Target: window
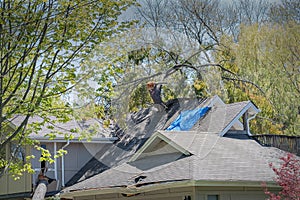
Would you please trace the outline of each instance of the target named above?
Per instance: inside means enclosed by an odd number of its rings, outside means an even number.
[[[219,195],[207,195],[207,200],[219,200]]]

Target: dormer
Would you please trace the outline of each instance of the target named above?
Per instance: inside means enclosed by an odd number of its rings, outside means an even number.
[[[219,133],[220,136],[224,136],[226,134],[236,134],[234,133],[242,134],[251,135],[249,128],[249,121],[255,117],[258,112],[261,112],[258,108],[253,102],[249,101],[243,101],[245,102],[240,102],[229,104],[219,105],[213,106],[206,116],[202,119],[194,126],[192,130],[196,130],[202,132],[210,132]]]
[[[156,156],[168,155],[177,154],[188,156],[192,154],[184,147],[187,145],[180,145],[169,138],[165,136],[165,135],[158,131],[158,132],[154,133],[145,143],[132,157],[128,162],[132,162],[143,159],[147,157]]]

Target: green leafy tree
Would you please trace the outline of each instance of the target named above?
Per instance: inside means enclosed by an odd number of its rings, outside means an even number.
[[[228,5],[223,2],[213,0],[179,1],[173,2],[161,0],[143,0],[140,7],[137,7],[137,17],[140,21],[139,27],[111,40],[102,47],[97,49],[95,53],[87,63],[86,68],[95,70],[99,69],[95,81],[100,83],[97,94],[93,93],[92,99],[97,99],[100,104],[107,101],[111,105],[117,106],[116,111],[122,115],[130,110],[135,110],[148,104],[149,97],[143,85],[150,80],[165,82],[167,87],[178,97],[207,97],[218,93],[227,103],[251,99],[259,106],[262,111],[258,116],[258,120],[251,120],[251,129],[256,133],[297,134],[299,125],[299,111],[297,102],[299,86],[299,81],[297,68],[298,62],[297,32],[299,28],[297,24],[297,0],[283,0],[281,5],[261,0],[257,1],[240,0]],[[293,11],[289,15],[288,19],[279,24],[275,21],[277,14],[284,11],[286,15],[289,10]],[[100,84],[103,79],[107,80],[110,84]],[[126,109],[118,107],[118,100]],[[111,71],[118,71],[113,76]],[[103,69],[102,63],[106,63]]]
[[[61,96],[68,93],[76,84],[84,79],[90,71],[85,72],[81,64],[83,60],[87,58],[93,48],[131,25],[131,22],[120,22],[119,17],[134,2],[125,0],[101,0],[97,1],[67,0],[56,1],[52,0],[17,1],[3,0],[0,4],[0,123],[0,152],[3,152],[8,144],[14,142],[21,145],[32,144],[28,137],[29,131],[37,131],[39,126],[50,120],[49,116],[55,116],[58,121],[67,121],[71,110],[69,105],[62,101]],[[0,167],[3,172],[13,168],[16,164],[11,156],[6,157],[1,154]],[[38,115],[46,119],[43,123],[27,125],[29,118],[34,115]],[[24,116],[21,123],[12,130],[9,121],[20,115]],[[19,172],[30,171],[30,166],[19,165],[14,168]]]
[[[299,48],[296,41],[299,41],[299,25],[295,23],[291,23],[283,26],[275,25],[270,25],[258,26],[259,25],[242,26],[239,38],[239,42],[235,43],[231,40],[223,41],[228,51],[221,51],[216,58],[225,62],[224,66],[239,75],[242,79],[232,76],[224,76],[226,89],[228,102],[233,102],[237,100],[243,100],[250,99],[254,101],[262,111],[258,116],[258,119],[253,121],[252,125],[256,133],[262,133],[289,134],[294,135],[299,134],[300,123],[299,108],[299,88],[300,74],[298,69],[299,63]],[[251,80],[251,83],[247,80]]]

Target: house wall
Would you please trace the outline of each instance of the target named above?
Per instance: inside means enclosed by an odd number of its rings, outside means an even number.
[[[14,180],[11,175],[5,174],[0,178],[0,195],[4,195],[14,193],[18,193],[31,192],[32,187],[31,182],[32,184],[31,174],[25,173],[18,180]],[[30,148],[26,148],[25,151],[25,155],[29,155],[30,151]],[[7,147],[6,154],[9,155],[9,147]]]
[[[185,187],[181,188],[173,188],[158,190],[153,191],[149,192],[140,193],[139,195],[135,196],[127,197],[119,193],[119,194],[115,193],[115,194],[92,195],[89,196],[75,197],[74,200],[111,200],[115,199],[120,200],[129,200],[127,199],[136,200],[187,200],[188,196],[190,196],[192,200],[193,198],[194,200],[193,193],[193,188],[191,187]]]
[[[68,153],[64,157],[64,182],[65,184],[85,165],[100,149],[104,147],[105,144],[85,143],[71,143],[64,148]],[[48,191],[53,191],[62,188],[62,157],[59,158],[58,157],[56,162],[57,168],[57,177],[58,181],[51,183],[48,187]],[[39,172],[41,165],[39,161],[41,154],[38,150],[33,149],[33,155],[35,155],[36,159],[32,161],[33,168],[37,169],[36,173],[33,176],[33,180],[35,180]],[[51,178],[55,178],[54,163],[47,163],[48,171],[46,175]],[[54,142],[42,142],[41,145],[46,145],[46,149],[48,149],[53,156],[54,154]],[[67,144],[67,143],[56,143],[57,147],[57,151]]]
[[[216,195],[220,198],[217,200],[262,200],[266,199],[266,195],[265,195],[262,187],[196,187],[195,190],[195,200],[208,200],[208,195]]]
[[[0,179],[0,196],[3,195],[32,192],[36,182],[39,171],[40,173],[41,164],[39,161],[41,154],[39,150],[38,152],[35,148],[27,147],[26,150],[25,155],[34,155],[36,158],[31,160],[32,168],[37,170],[34,174],[30,174],[26,173],[17,180],[13,180],[13,178],[7,174],[4,174]],[[67,183],[92,157],[107,144],[83,143],[70,143],[65,149],[69,152],[64,156],[65,170],[65,183]],[[52,182],[48,187],[48,191],[54,191],[62,188],[62,169],[61,171],[62,163],[62,158],[57,158],[57,182]],[[55,178],[54,168],[54,164],[47,163],[48,171],[45,175],[51,178]],[[54,142],[42,142],[41,145],[46,145],[46,149],[48,149],[53,156],[54,154]],[[57,143],[57,150],[63,147],[67,143]],[[9,147],[7,147],[6,154],[9,155]]]
[[[0,195],[3,195],[17,193],[23,193],[30,192],[32,191],[31,180],[31,175],[27,173],[25,173],[20,179],[16,180],[15,180],[10,176],[6,174],[1,177],[0,180]]]

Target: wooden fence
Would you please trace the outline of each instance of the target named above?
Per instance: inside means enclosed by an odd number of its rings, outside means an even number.
[[[278,135],[273,135],[268,134],[264,135],[253,135],[252,138],[254,139],[262,145],[267,146],[275,147],[280,149],[286,151],[293,153],[299,156],[300,156],[300,136],[296,136]]]

